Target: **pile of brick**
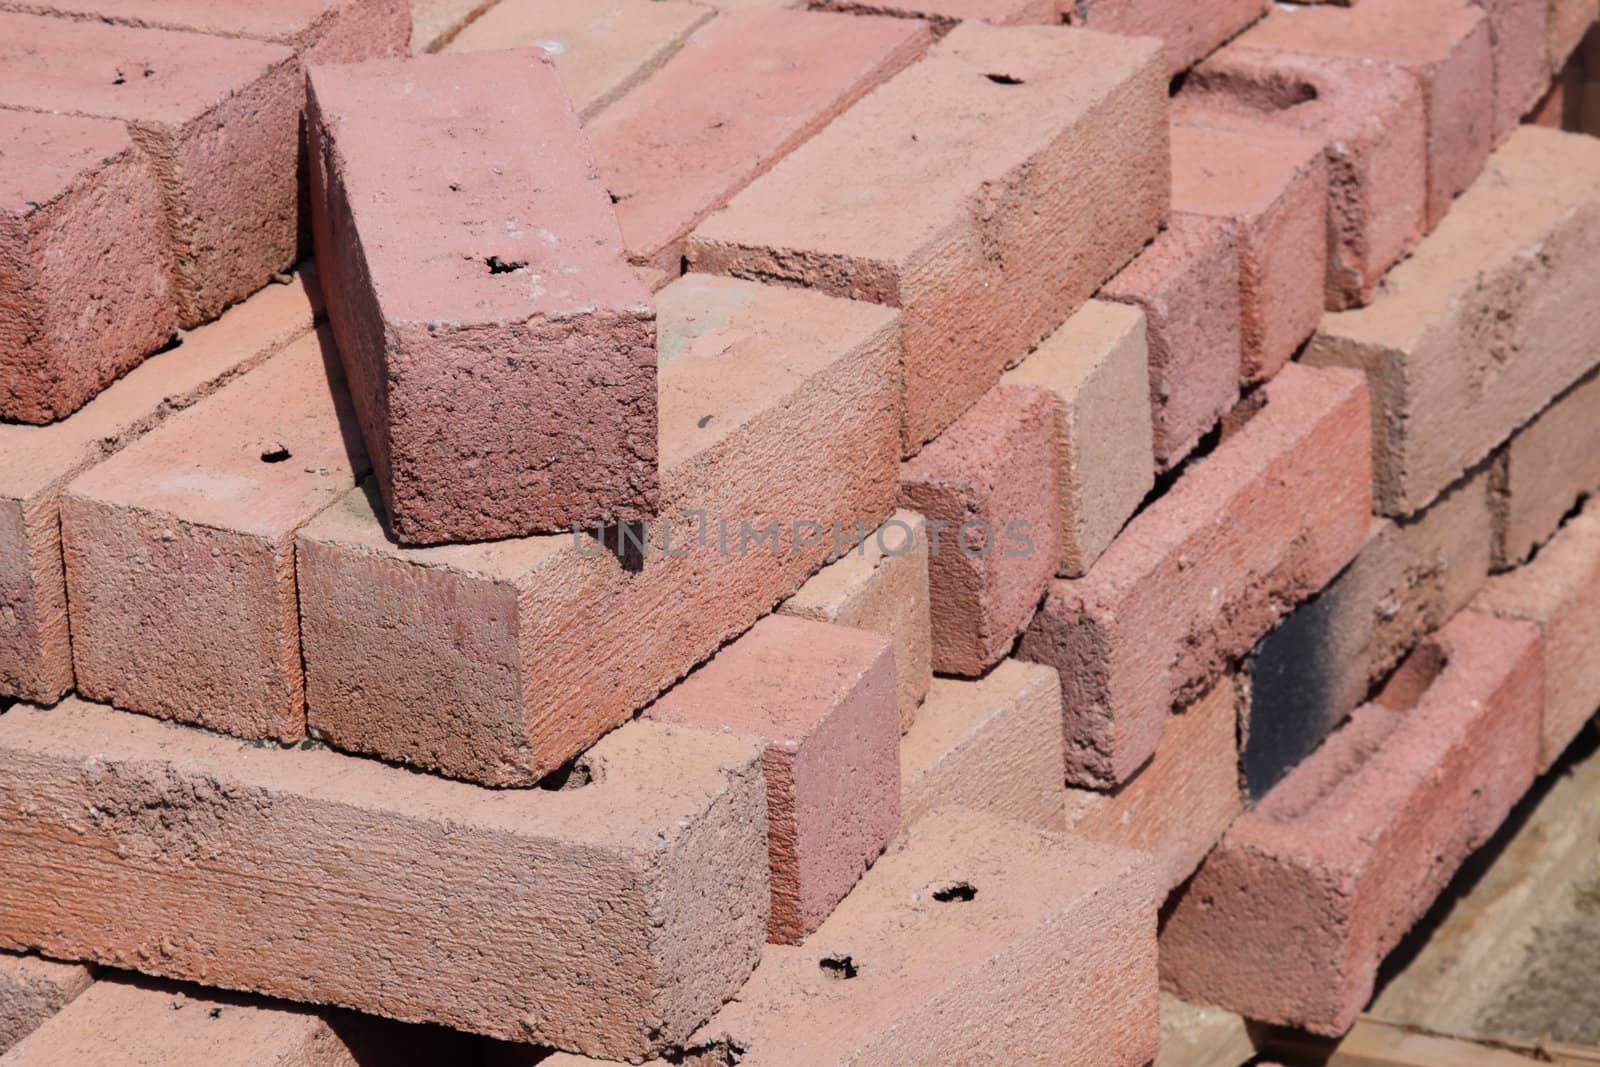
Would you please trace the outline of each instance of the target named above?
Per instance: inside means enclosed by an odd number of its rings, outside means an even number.
[[[1372,994],[1378,966],[1600,704],[1600,300],[1600,113],[1599,0],[1375,0],[1302,7],[1252,0],[414,0],[309,0],[254,6],[179,0],[0,0],[0,632],[0,1063],[1072,1063],[1175,1063],[1160,1018],[1183,1001],[1326,1035],[1345,1032]]]

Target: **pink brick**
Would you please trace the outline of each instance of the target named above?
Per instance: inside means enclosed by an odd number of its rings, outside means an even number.
[[[1002,384],[1038,387],[1047,393],[1055,410],[1056,469],[1058,476],[1060,555],[1056,573],[1067,577],[1085,574],[1139,506],[1154,483],[1149,360],[1144,314],[1137,308],[1093,300],[1078,311],[1025,360],[1002,377]]]
[[[1175,467],[1237,402],[1242,358],[1238,238],[1228,221],[1176,214],[1152,244],[1100,290],[1099,298],[1139,306],[1146,315],[1154,462],[1157,471]]]
[[[1533,109],[1548,88],[1551,72],[1549,50],[1551,0],[1472,0],[1487,13],[1491,35],[1494,76],[1493,133],[1495,144],[1503,141],[1529,111]],[[1590,5],[1600,15],[1600,5]]]
[[[629,724],[588,751],[562,789],[491,791],[322,750],[242,745],[233,739],[73,700],[47,712],[17,707],[0,717],[0,855],[0,944],[224,987],[620,1059],[640,1059],[684,1038],[741,987],[759,957],[767,919],[766,807],[758,751],[745,740],[647,723]]]
[[[568,0],[500,0],[451,39],[442,51],[480,51],[520,47],[539,47],[549,53],[580,118],[586,122],[648,78],[682,47],[696,29],[716,15],[714,9],[684,0],[595,0],[577,5]]]
[[[498,5],[498,0],[410,0],[409,5],[412,17],[412,30],[410,49],[413,55],[440,51],[477,18]]]
[[[1118,34],[1151,36],[1163,39],[1171,74],[1176,74],[1192,66],[1267,13],[1271,6],[1270,0],[1060,0],[1063,16],[1067,23]]]
[[[174,336],[177,328],[171,248],[156,177],[120,122],[0,110],[0,141],[10,147],[0,158],[0,405],[0,418],[43,424],[67,416]]]
[[[1280,6],[1268,19],[1238,39],[1243,46],[1349,58],[1393,65],[1409,73],[1420,85],[1427,114],[1428,162],[1427,227],[1432,229],[1446,213],[1452,198],[1472,182],[1484,165],[1494,134],[1494,82],[1490,22],[1481,10],[1460,0],[1365,0],[1351,8]]]
[[[885,847],[899,820],[900,776],[898,713],[895,703],[893,650],[886,638],[862,630],[776,615],[765,619],[670,691],[643,713],[651,721],[724,733],[751,740],[760,747],[766,784],[772,904],[766,939],[774,943],[799,944],[821,924]]]
[[[67,420],[44,427],[0,423],[0,694],[49,706],[73,686],[65,575],[61,551],[59,499],[69,480],[254,365],[312,327],[315,279],[308,271],[286,286],[270,286],[211,324],[186,334],[180,346],[132,370]]]
[[[1266,405],[1202,461],[1189,467],[1167,492],[1138,514],[1085,578],[1057,580],[1018,649],[1021,657],[1054,666],[1061,672],[1071,784],[1103,788],[1124,782],[1155,752],[1171,710],[1196,700],[1293,605],[1327,584],[1358,551],[1367,533],[1370,514],[1368,400],[1359,376],[1316,372],[1295,363],[1266,386]]]
[[[290,49],[276,44],[15,14],[0,14],[0,37],[12,45],[0,59],[0,107],[125,120],[134,141],[162,178],[167,226],[174,244],[179,324],[186,327],[215,318],[226,306],[245,298],[294,261],[298,238],[297,150],[302,94],[299,65]]]
[[[1415,246],[1423,231],[1427,190],[1426,122],[1422,95],[1413,78],[1395,67],[1340,58],[1270,51],[1234,44],[1193,70],[1174,104],[1178,122],[1247,131],[1267,128],[1303,135],[1322,145],[1329,185],[1327,204],[1328,250],[1325,307],[1335,310],[1369,303],[1385,271]]]
[[[407,545],[490,539],[569,529],[581,523],[635,521],[655,511],[657,496],[655,321],[648,292],[625,258],[617,225],[557,75],[541,51],[523,50],[315,68],[310,75],[307,120],[311,139],[313,228],[329,309],[362,430],[396,537]]]
[[[303,531],[298,556],[311,726],[340,746],[492,784],[530,784],[639,709],[796,590],[822,563],[880,525],[893,509],[897,466],[897,316],[890,310],[795,290],[692,275],[660,291],[662,514],[643,531],[648,549],[607,534],[616,552],[605,551],[588,532],[476,545],[404,550],[387,537],[372,493],[352,492]],[[778,546],[756,538],[778,523]]]
[[[885,15],[926,20],[940,37],[962,21],[975,20],[1001,26],[1054,23],[1059,21],[1058,0],[811,0],[810,6],[816,9],[868,15]]]
[[[1591,502],[1581,513],[1569,520],[1531,563],[1492,579],[1474,604],[1475,610],[1538,623],[1543,635],[1545,673],[1543,727],[1540,757],[1541,770],[1549,769],[1600,707],[1600,660],[1593,652],[1600,640],[1600,502]]]
[[[1549,56],[1549,70],[1553,73],[1558,73],[1600,16],[1600,0],[1548,0]]]
[[[1376,496],[1379,513],[1401,517],[1417,512],[1597,364],[1600,352],[1589,339],[1600,334],[1600,303],[1593,299],[1592,279],[1600,273],[1600,144],[1590,138],[1523,126],[1495,153],[1485,172],[1411,257],[1394,268],[1378,298],[1368,308],[1326,315],[1302,359],[1311,364],[1365,369],[1373,395]]]
[[[1240,372],[1246,382],[1259,382],[1275,375],[1316,327],[1323,308],[1326,269],[1328,174],[1319,143],[1305,136],[1261,130],[1239,132],[1178,124],[1172,130],[1173,174],[1173,217],[1221,220],[1229,224],[1238,246],[1241,349]]]
[[[982,673],[1006,655],[1035,610],[1060,557],[1060,513],[1056,405],[1050,393],[1034,386],[997,386],[901,469],[900,503],[925,515],[929,529],[929,580],[932,611],[933,665],[936,672],[972,676]]]
[[[1336,1036],[1347,1030],[1372,994],[1377,966],[1411,926],[1425,913],[1463,860],[1491,836],[1536,775],[1541,674],[1539,634],[1534,626],[1464,612],[1419,650],[1391,686],[1232,827],[1183,893],[1163,926],[1160,961],[1164,987],[1186,999],[1228,1008],[1254,1019]]]
[[[365,474],[366,464],[328,334],[321,331],[303,336],[250,374],[166,423],[66,485],[60,504],[77,689],[88,698],[253,739],[298,740],[306,732],[293,533]]]
[[[47,1021],[91,985],[94,977],[84,965],[51,961],[36,956],[0,953],[0,1056],[4,1056],[14,1045]]]
[[[992,27],[971,21],[956,28],[918,62],[871,93],[704,222],[691,237],[688,256],[694,269],[814,286],[834,294],[904,309],[905,450],[908,456],[939,433],[1135,254],[1155,233],[1169,201],[1165,74],[1155,43],[1054,27]]]
[[[1494,562],[1498,569],[1513,568],[1527,561],[1557,530],[1579,499],[1600,494],[1600,371],[1592,371],[1512,437],[1497,454],[1492,471],[1495,518]]]

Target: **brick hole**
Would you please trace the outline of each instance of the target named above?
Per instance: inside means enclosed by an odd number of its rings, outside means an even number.
[[[1286,111],[1317,100],[1320,92],[1311,82],[1286,74],[1277,74],[1263,78],[1242,77],[1233,73],[1213,74],[1194,74],[1175,88],[1188,90],[1191,95],[1205,98],[1207,103],[1238,112],[1273,113]]]
[[[975,899],[977,892],[976,888],[968,882],[958,881],[937,889],[932,892],[933,899],[938,902],[969,902]]]
[[[490,273],[496,275],[510,273],[526,269],[527,261],[502,260],[499,256],[491,255],[485,261]]]
[[[547,791],[566,791],[581,788],[592,784],[601,779],[600,767],[598,763],[586,756],[578,756],[550,773],[538,782],[538,788]]]
[[[826,956],[819,960],[819,967],[828,977],[840,980],[852,979],[858,975],[858,969],[849,955]]]
[[[260,456],[261,463],[276,464],[286,461],[291,458],[291,452],[286,448],[280,445],[275,448],[262,452]]]
[[[452,182],[447,186],[451,192],[460,192],[463,188],[461,184],[457,182]]]
[[[1374,703],[1394,711],[1412,711],[1448,664],[1448,654],[1437,644],[1431,641],[1423,644],[1398,667],[1373,698]]]
[[[1002,73],[986,73],[984,76],[990,81],[998,85],[1013,86],[1025,84],[1024,80],[1013,75]]]

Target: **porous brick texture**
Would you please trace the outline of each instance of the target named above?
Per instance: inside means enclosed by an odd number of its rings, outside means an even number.
[[[94,978],[89,968],[83,965],[46,960],[37,956],[0,952],[0,1056],[52,1017],[92,984]]]
[[[1156,37],[1162,40],[1168,60],[1169,71],[1175,74],[1188,68],[1267,13],[1272,5],[1269,0],[1068,0],[1062,0],[1060,7],[1067,23],[1118,34]]]
[[[1580,498],[1600,493],[1600,369],[1589,373],[1510,439],[1496,456],[1493,467],[1492,498],[1496,521],[1495,565],[1501,569],[1522,565],[1552,536]]]
[[[1237,820],[1178,899],[1163,925],[1160,962],[1164,987],[1188,1000],[1225,1007],[1251,1018],[1337,1036],[1347,1030],[1371,995],[1378,963],[1430,906],[1463,860],[1489,838],[1535,776],[1538,760],[1542,670],[1539,631],[1532,625],[1468,612],[1458,616],[1417,651],[1382,694],[1273,790],[1253,811]]]
[[[626,262],[617,224],[555,70],[542,51],[530,49],[317,67],[311,70],[307,117],[310,140],[313,230],[333,328],[394,536],[408,544],[491,539],[640,519],[654,512],[658,498],[655,322],[648,291]]]

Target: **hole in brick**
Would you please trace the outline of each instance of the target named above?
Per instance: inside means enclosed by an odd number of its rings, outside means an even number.
[[[505,274],[525,269],[527,265],[526,261],[503,260],[499,257],[491,255],[485,261],[491,274]]]
[[[549,774],[538,782],[538,788],[548,791],[564,791],[581,788],[600,780],[600,766],[587,756],[580,755]]]
[[[829,977],[841,980],[851,979],[857,976],[858,970],[852,959],[849,955],[823,957],[819,962],[819,968]]]
[[[1192,96],[1203,97],[1207,104],[1237,112],[1272,113],[1286,111],[1319,99],[1318,89],[1308,81],[1286,74],[1275,74],[1263,77],[1243,77],[1230,73],[1219,74],[1194,74],[1182,87]]]
[[[284,462],[291,458],[290,450],[280,445],[278,447],[261,453],[260,460],[265,463],[274,464]]]
[[[1014,86],[1024,84],[1024,80],[1015,76],[1003,73],[986,73],[985,77],[992,82],[999,85]]]
[[[117,69],[112,80],[112,85],[121,85],[126,84],[126,75],[119,69]]]
[[[455,182],[451,182],[448,186],[449,190],[453,192],[460,192],[462,189],[462,184]]]
[[[976,898],[977,889],[968,882],[960,881],[934,890],[932,894],[934,900],[938,902],[969,902]]]
[[[1417,648],[1393,673],[1374,696],[1372,702],[1393,711],[1412,711],[1448,664],[1448,657],[1443,648],[1429,640]]]

